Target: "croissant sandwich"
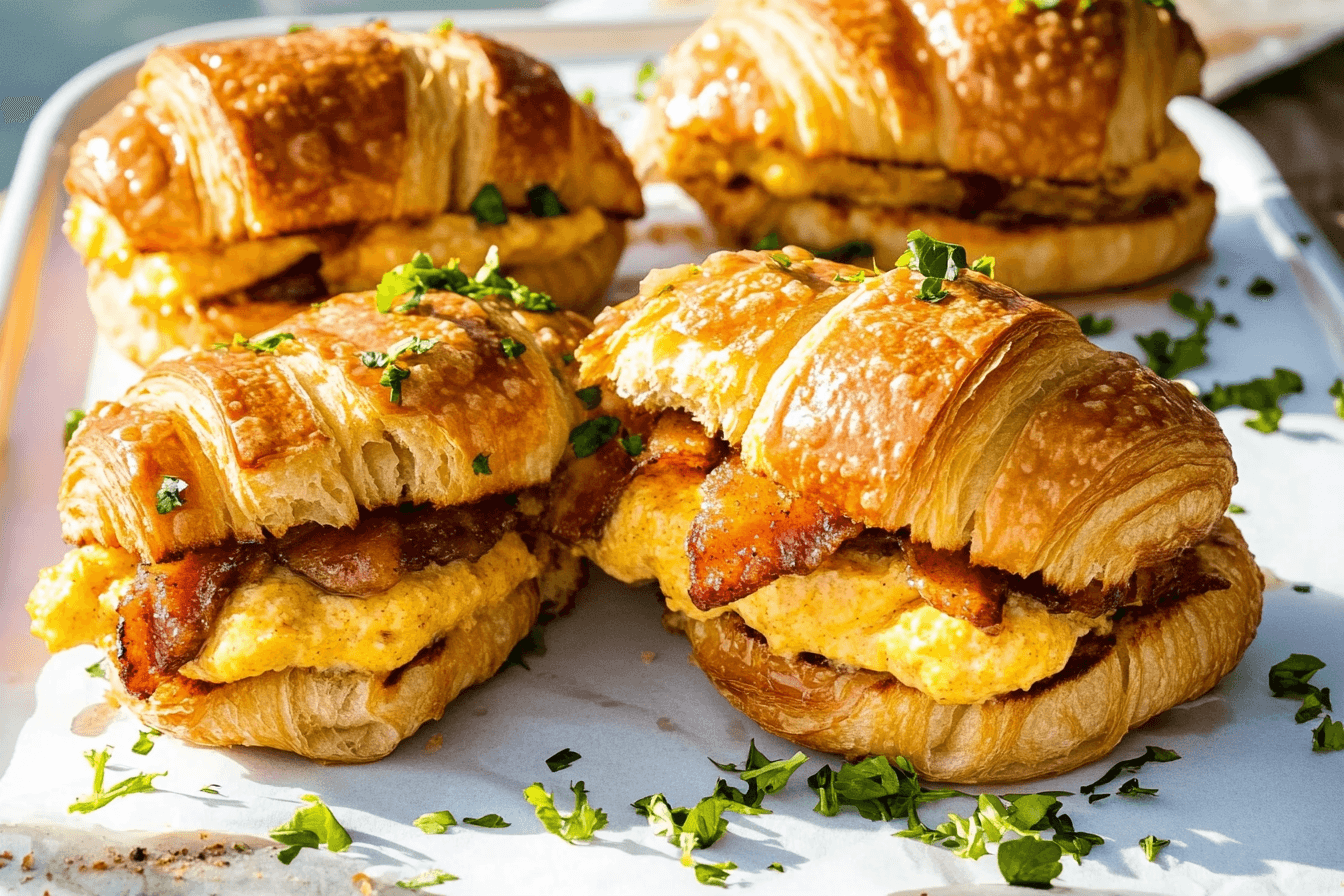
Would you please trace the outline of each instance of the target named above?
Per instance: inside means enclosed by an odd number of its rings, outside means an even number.
[[[498,245],[504,271],[551,295],[564,307],[581,309],[602,297],[625,244],[624,220],[644,214],[642,198],[629,159],[589,106],[571,99],[552,68],[488,37],[442,27],[430,33],[402,33],[377,24],[364,27],[301,31],[284,36],[191,44],[154,50],[138,74],[136,90],[78,139],[65,180],[71,199],[64,230],[88,267],[90,300],[100,332],[131,359],[146,365],[172,346],[198,347],[271,328],[305,305],[331,294],[374,288],[383,272],[418,250],[480,266],[490,245]]]
[[[1200,179],[1198,154],[1165,113],[1172,96],[1199,93],[1203,52],[1189,28],[1167,4],[1149,0],[968,0],[725,0],[710,19],[666,58],[637,160],[687,189],[731,246],[766,248],[775,238],[830,256],[874,256],[887,267],[904,251],[906,232],[919,228],[996,258],[1000,278],[1029,294],[1087,291],[1140,282],[1170,271],[1202,254],[1214,215],[1214,190]]]
[[[1180,386],[1159,378],[1127,355],[1101,350],[1085,339],[1073,318],[967,268],[963,249],[913,233],[905,266],[880,274],[814,257],[805,251],[717,253],[703,263],[650,273],[637,297],[604,312],[577,352],[582,382],[632,406],[620,421],[643,449],[634,457],[608,446],[565,475],[584,496],[565,536],[618,580],[658,582],[675,625],[688,634],[695,660],[729,701],[772,733],[841,755],[904,755],[929,779],[1002,783],[1062,772],[1103,756],[1134,726],[1211,688],[1235,666],[1254,635],[1261,609],[1262,577],[1236,528],[1224,516],[1235,474],[1229,446],[1214,417]]]
[[[57,566],[44,570],[28,602],[34,630],[54,651],[88,642],[107,648],[114,694],[148,724],[197,744],[270,746],[326,761],[362,762],[384,756],[467,687],[493,675],[545,607],[562,610],[581,583],[581,562],[555,544],[542,525],[546,484],[581,413],[564,361],[590,325],[575,313],[524,311],[508,297],[537,296],[487,270],[495,294],[459,271],[425,265],[399,311],[380,312],[371,293],[342,295],[288,319],[284,331],[159,362],[118,402],[98,404],[79,425],[67,449],[59,502],[63,534],[75,546]],[[423,289],[437,284],[476,296]]]

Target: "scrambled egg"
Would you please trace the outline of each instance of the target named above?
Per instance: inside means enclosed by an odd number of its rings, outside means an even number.
[[[784,656],[810,651],[842,664],[889,673],[941,703],[971,704],[1029,686],[1062,670],[1080,637],[1098,622],[1075,614],[1051,614],[1034,601],[1011,598],[1005,604],[1002,631],[990,636],[969,623],[947,615],[924,603],[908,581],[908,567],[901,556],[874,557],[845,548],[807,576],[786,576],[726,607],[701,612],[688,598],[689,564],[684,541],[701,501],[701,477],[676,471],[660,472],[637,477],[626,490],[600,541],[585,546],[586,553],[611,576],[629,582],[657,579],[671,609],[704,620],[732,610],[768,640],[771,650]]]
[[[522,583],[539,575],[539,564],[516,533],[509,533],[478,561],[461,560],[405,574],[396,586],[366,599],[332,595],[283,567],[275,567],[260,580],[240,587],[229,597],[200,655],[180,670],[187,677],[221,684],[291,667],[389,672],[409,662],[419,651],[481,609],[503,599]],[[86,643],[111,647],[117,624],[116,607],[132,583],[137,569],[136,557],[124,551],[88,545],[71,551],[58,566],[43,570],[26,606],[33,620],[32,631],[55,651]]]

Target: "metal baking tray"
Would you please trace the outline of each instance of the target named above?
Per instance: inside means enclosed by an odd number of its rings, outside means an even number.
[[[554,879],[558,892],[603,892],[623,882],[661,891],[703,892],[624,804],[661,788],[679,805],[704,794],[717,775],[702,757],[739,758],[750,736],[773,758],[793,751],[733,712],[685,659],[685,642],[660,630],[652,590],[624,588],[597,574],[573,615],[554,624],[549,653],[466,694],[385,762],[357,769],[326,769],[268,751],[202,750],[164,741],[141,765],[210,770],[241,796],[223,803],[170,795],[123,801],[87,819],[66,817],[62,807],[87,784],[79,750],[104,743],[71,732],[70,717],[97,698],[98,686],[75,673],[90,660],[73,652],[51,660],[28,632],[23,602],[39,570],[63,554],[54,502],[61,466],[61,415],[66,408],[117,395],[138,371],[98,345],[84,298],[85,274],[59,232],[66,154],[76,135],[125,95],[141,60],[157,43],[281,33],[293,20],[271,16],[182,30],[112,55],[76,76],[49,100],[31,126],[0,221],[0,424],[6,437],[0,463],[0,769],[13,765],[0,783],[0,852],[24,837],[50,860],[87,854],[92,842],[127,842],[128,832],[205,829],[263,835],[252,813],[306,789],[325,794],[359,841],[353,857],[305,856],[296,866],[309,881],[347,882],[352,868],[385,869],[389,879],[468,837],[447,869],[464,876],[454,892],[513,891],[561,866],[574,872]],[[1231,119],[1199,100],[1175,102],[1172,114],[1203,154],[1205,177],[1219,190],[1219,215],[1209,257],[1158,283],[1061,303],[1071,311],[1111,314],[1117,328],[1098,343],[1134,353],[1133,335],[1161,327],[1182,334],[1189,326],[1164,304],[1174,288],[1212,299],[1242,326],[1214,328],[1208,365],[1187,374],[1203,388],[1290,367],[1303,374],[1307,393],[1289,399],[1282,432],[1267,437],[1243,427],[1240,410],[1220,413],[1242,471],[1233,500],[1249,509],[1238,521],[1262,562],[1285,581],[1313,583],[1312,596],[1279,589],[1270,596],[1262,635],[1238,671],[1194,709],[1174,710],[1127,738],[1116,756],[1141,752],[1145,737],[1167,739],[1191,759],[1183,788],[1275,762],[1299,777],[1282,783],[1284,830],[1295,811],[1312,812],[1321,842],[1344,838],[1344,823],[1327,808],[1344,799],[1344,775],[1311,771],[1283,758],[1305,733],[1281,724],[1282,705],[1263,696],[1263,667],[1295,650],[1327,655],[1344,620],[1344,567],[1337,559],[1344,528],[1344,423],[1334,418],[1326,388],[1344,369],[1344,265],[1293,199],[1259,145]],[[771,885],[771,892],[804,892],[845,880],[856,894],[998,879],[991,861],[964,863],[851,817],[821,820],[802,779],[820,763],[816,758],[798,774],[774,816],[732,822],[735,833],[703,858],[742,865],[731,881]],[[548,22],[545,12],[453,14],[458,27],[491,32],[555,63],[571,89],[595,86],[600,110],[627,140],[638,124],[634,71],[694,28],[693,18],[597,23]],[[1251,842],[1278,817],[1271,807],[1251,834],[1228,795],[1190,790],[1165,810],[1158,804],[1101,815],[1069,805],[1080,827],[1115,837],[1151,822],[1210,830],[1242,842],[1243,857],[1230,865],[1220,840],[1187,833],[1179,857],[1182,888],[1239,875],[1252,893],[1344,873],[1344,861],[1271,837]],[[584,778],[614,820],[600,847],[572,849],[527,827],[532,815],[514,788],[516,774],[563,792],[568,782],[535,766],[564,745],[588,757],[568,774]],[[668,184],[647,188],[650,215],[636,225],[610,298],[627,298],[647,269],[702,257],[716,246],[695,206]],[[391,842],[421,810],[419,795],[447,787],[453,809],[509,812],[515,837],[465,831],[409,850]],[[1117,857],[1134,843],[1116,842],[1109,858],[1066,871],[1064,883],[1140,890],[1176,888],[1177,879]],[[136,723],[123,714],[104,733],[125,762]],[[397,28],[431,28],[442,14],[387,15]],[[1273,298],[1257,301],[1244,288],[1257,275],[1277,284]],[[1038,786],[1074,788],[1097,775],[1091,767]],[[303,19],[321,27],[365,21],[365,16],[314,16]],[[235,861],[247,873],[275,870],[273,858]],[[791,871],[778,879],[761,869],[777,858]],[[435,734],[444,737],[443,753],[427,752]],[[495,803],[467,807],[472,794]]]

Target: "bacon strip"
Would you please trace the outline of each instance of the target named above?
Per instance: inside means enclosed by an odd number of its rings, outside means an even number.
[[[964,620],[981,629],[992,632],[1002,623],[1003,602],[1010,576],[999,570],[972,564],[969,559],[969,548],[956,551],[937,550],[926,544],[903,537],[899,541],[910,569],[910,583],[930,606],[950,616]]]
[[[686,542],[690,561],[690,596],[697,609],[708,610],[747,596],[783,575],[804,575],[820,566],[848,539],[858,535],[864,527],[817,502],[790,493],[768,477],[748,471],[736,454],[713,469],[704,482],[702,507],[694,519]]]

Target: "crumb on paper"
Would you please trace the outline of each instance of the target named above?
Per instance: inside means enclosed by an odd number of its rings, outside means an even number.
[[[13,856],[10,851],[6,850],[7,851],[0,852],[0,859],[8,860],[12,860]]]
[[[644,664],[651,664],[656,658],[656,652],[649,650],[641,651],[641,659]]]
[[[90,868],[95,871],[106,871],[109,867],[108,862],[101,860],[92,863]]]
[[[669,717],[661,717],[656,722],[657,726],[660,730],[669,732],[678,730],[676,725]]]
[[[21,871],[28,872],[34,869],[34,855],[30,850],[23,858],[21,862]]]
[[[442,734],[438,733],[430,737],[423,748],[424,752],[433,754],[442,748],[444,739]]]
[[[370,877],[362,872],[352,875],[352,882],[358,889],[361,896],[372,896],[375,892],[374,883]]]

